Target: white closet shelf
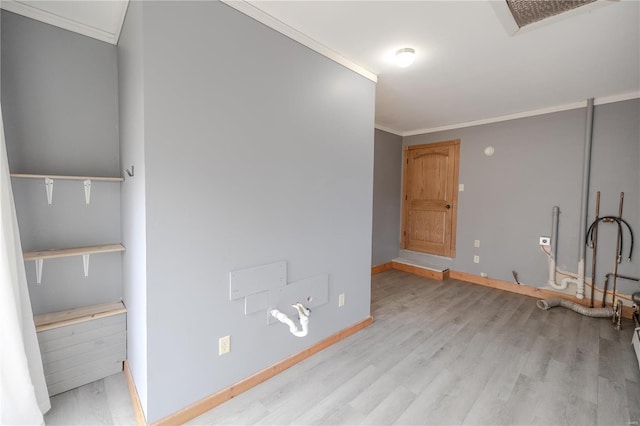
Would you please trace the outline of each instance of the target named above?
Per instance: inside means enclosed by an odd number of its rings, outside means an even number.
[[[56,258],[65,257],[76,256],[99,253],[120,252],[125,250],[125,247],[121,244],[105,244],[103,245],[96,245],[68,248],[56,249],[52,249],[37,251],[27,251],[23,253],[24,261],[32,260]]]
[[[121,182],[125,179],[121,177],[110,177],[88,176],[57,175],[35,174],[29,174],[11,173],[10,175],[11,177],[22,178],[43,179],[47,178],[55,180],[82,180],[80,181],[89,180],[96,181],[117,182]]]

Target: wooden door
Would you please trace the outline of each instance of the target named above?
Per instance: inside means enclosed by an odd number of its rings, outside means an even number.
[[[406,147],[404,153],[403,223],[401,248],[448,257],[455,257],[459,156],[460,140],[450,141]]]

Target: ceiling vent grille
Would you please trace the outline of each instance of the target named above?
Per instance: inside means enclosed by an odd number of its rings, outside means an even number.
[[[510,10],[519,28],[571,10],[597,1],[595,0],[506,0]]]

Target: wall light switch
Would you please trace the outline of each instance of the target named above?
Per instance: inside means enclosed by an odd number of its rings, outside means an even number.
[[[474,240],[474,246],[475,248],[479,248],[480,246],[480,240]]]
[[[464,184],[459,184],[459,188],[458,191],[460,192],[464,192]]]
[[[345,302],[345,294],[343,293],[339,295],[338,300],[338,306],[340,307],[344,306]]]

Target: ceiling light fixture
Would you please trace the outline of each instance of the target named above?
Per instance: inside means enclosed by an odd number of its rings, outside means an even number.
[[[415,58],[415,50],[412,48],[402,48],[397,51],[395,55],[395,62],[398,67],[405,68],[409,66],[414,62]]]

